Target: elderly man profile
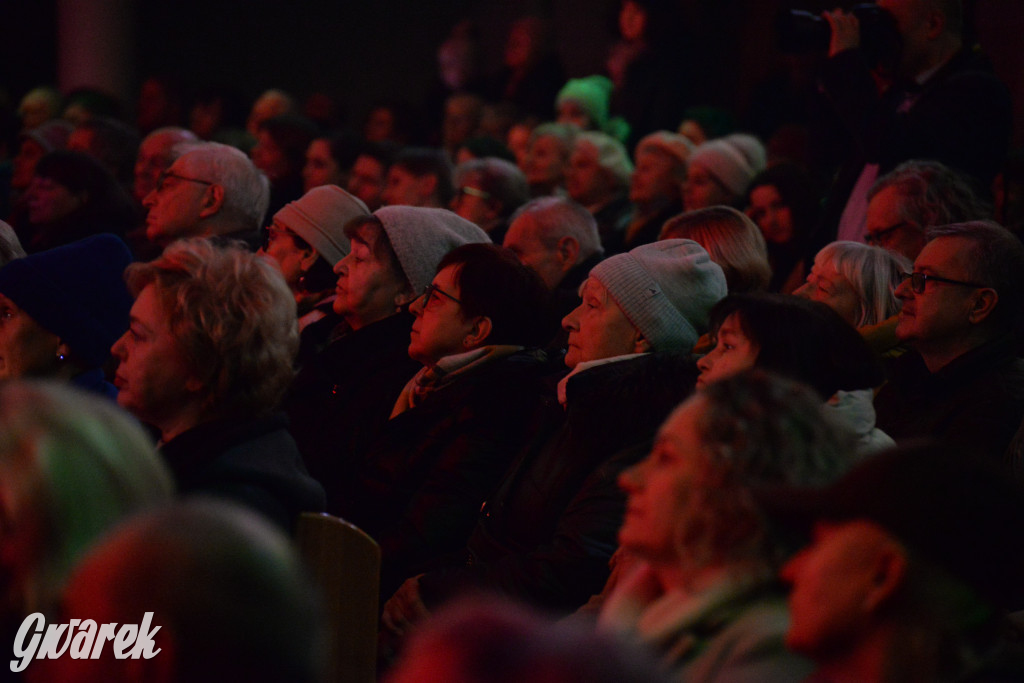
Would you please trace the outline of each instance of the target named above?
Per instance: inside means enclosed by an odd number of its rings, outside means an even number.
[[[962,449],[946,449],[930,442],[917,442],[868,459],[831,486],[814,491],[794,489],[760,493],[775,527],[811,530],[812,541],[782,568],[781,576],[793,585],[789,599],[791,622],[785,637],[786,647],[815,661],[818,671],[807,680],[837,683],[899,681],[1019,681],[1019,661],[998,643],[1003,610],[1019,604],[1024,514],[1018,494],[1001,475],[964,456]]]
[[[181,154],[162,174],[153,190],[144,198],[143,203],[148,211],[146,219],[146,236],[148,240],[163,247],[178,239],[196,237],[215,238],[219,240],[241,240],[254,249],[259,246],[259,233],[269,202],[269,185],[266,178],[240,150],[220,143],[199,143],[184,148]]]
[[[930,228],[928,241],[914,262],[914,273],[905,275],[895,294],[903,303],[894,333],[911,351],[896,359],[889,368],[889,381],[874,400],[880,428],[895,439],[917,436],[935,436],[997,459],[1002,458],[1024,414],[1024,361],[1017,358],[1014,332],[1019,319],[1024,287],[1024,247],[1011,232],[992,222],[978,221]]]

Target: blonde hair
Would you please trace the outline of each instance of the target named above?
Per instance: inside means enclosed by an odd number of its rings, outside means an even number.
[[[237,244],[219,247],[204,239],[175,241],[155,262],[131,264],[124,274],[130,290],[135,297],[148,285],[153,285],[166,313],[173,336],[208,393],[208,407],[219,417],[249,416],[267,413],[277,406],[293,377],[292,363],[298,348],[296,301],[279,271],[265,258],[249,252]]]
[[[771,268],[769,264],[765,240],[757,226],[749,217],[733,208],[724,206],[715,206],[683,213],[668,220],[663,227],[658,240],[681,238],[694,240],[706,249],[712,261],[721,267],[725,275],[729,293],[741,293],[767,290],[771,277]]]

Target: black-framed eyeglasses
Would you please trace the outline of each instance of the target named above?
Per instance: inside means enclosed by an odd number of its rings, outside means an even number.
[[[166,179],[171,178],[177,179],[183,181],[196,183],[208,186],[214,185],[215,183],[196,178],[188,177],[168,171],[163,171],[159,176],[156,185],[156,191],[159,192],[163,190]]]
[[[910,273],[904,272],[899,274],[901,283],[909,279],[912,291],[917,294],[924,293],[926,285],[929,281],[978,288],[989,288],[989,286],[984,284],[955,280],[918,272]]]
[[[866,243],[873,246],[878,246],[887,236],[904,227],[912,225],[913,223],[909,221],[903,221],[877,231],[866,233],[865,238],[864,237]]]
[[[432,301],[439,300],[435,295],[440,295],[445,297],[458,304],[463,304],[460,300],[431,283],[427,285],[424,289],[422,296],[424,300],[424,307],[428,306]]]

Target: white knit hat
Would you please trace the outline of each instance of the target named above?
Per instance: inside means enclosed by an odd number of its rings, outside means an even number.
[[[274,220],[278,221],[308,243],[333,267],[350,252],[350,243],[344,232],[345,225],[355,218],[370,215],[369,211],[364,202],[335,185],[326,185],[312,189],[299,199],[287,204],[274,215]]]
[[[634,157],[642,152],[651,149],[659,150],[669,155],[679,164],[685,164],[694,150],[694,145],[687,137],[667,131],[656,131],[642,138],[637,145]]]
[[[738,134],[708,141],[698,146],[690,156],[689,163],[691,167],[701,167],[713,176],[731,193],[736,196],[744,195],[751,181],[756,174],[764,170],[766,154],[763,146],[754,136]]]
[[[602,283],[626,316],[657,351],[690,351],[700,336],[707,329],[710,308],[727,294],[726,280],[721,267],[711,261],[707,252],[696,241],[685,239],[669,239],[639,246],[626,253],[617,254],[596,265],[589,274]]]
[[[383,207],[373,214],[380,220],[392,248],[414,292],[419,293],[432,281],[441,260],[449,251],[464,244],[475,243],[491,243],[489,236],[476,225],[445,209],[397,206]]]

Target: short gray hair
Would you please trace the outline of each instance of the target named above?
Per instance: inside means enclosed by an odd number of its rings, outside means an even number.
[[[594,255],[603,253],[603,249],[594,217],[581,205],[570,199],[558,197],[542,197],[533,200],[521,207],[512,217],[512,222],[525,215],[533,217],[538,229],[538,237],[546,248],[553,249],[562,237],[573,237],[581,247],[576,263],[582,262]]]
[[[206,142],[195,144],[183,144],[175,147],[175,152],[181,151],[179,159],[186,159],[187,163],[199,166],[207,176],[203,179],[221,186],[224,191],[223,205],[215,220],[218,234],[246,231],[256,232],[261,228],[269,205],[270,192],[268,179],[252,162],[246,155],[236,148],[219,143]]]
[[[986,322],[991,321],[992,325],[1001,331],[1018,330],[1023,317],[1021,309],[1024,304],[1024,245],[1014,234],[994,221],[980,220],[930,227],[926,234],[929,241],[944,237],[965,239],[973,244],[973,249],[967,252],[968,276],[971,281],[994,288],[998,295],[998,303]]]
[[[838,274],[850,282],[857,294],[860,305],[860,312],[855,326],[875,325],[898,313],[902,302],[894,296],[894,290],[900,281],[900,273],[912,271],[912,263],[904,256],[879,247],[848,241],[837,241],[827,245],[819,251],[814,260],[815,264],[831,262]]]
[[[502,205],[501,216],[508,217],[529,199],[529,188],[524,174],[516,165],[506,160],[494,157],[486,157],[481,159],[474,159],[459,164],[455,171],[455,183],[456,189],[462,186],[468,177],[475,175],[481,189]]]
[[[980,200],[966,179],[948,167],[936,161],[924,160],[911,160],[901,164],[892,171],[878,179],[867,194],[869,201],[882,191],[892,186],[902,198],[899,209],[900,218],[924,228],[991,217],[992,208]]]

